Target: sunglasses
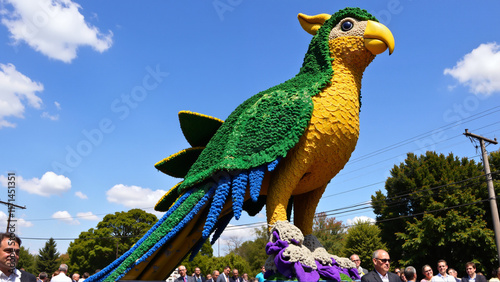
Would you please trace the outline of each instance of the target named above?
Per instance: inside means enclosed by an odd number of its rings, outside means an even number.
[[[375,258],[378,260],[384,263],[390,263],[391,262],[390,259],[383,259]]]

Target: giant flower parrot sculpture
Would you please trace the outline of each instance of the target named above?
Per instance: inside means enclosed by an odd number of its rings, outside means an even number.
[[[253,216],[266,204],[268,225],[271,229],[271,240],[266,248],[269,258],[266,264],[272,273],[289,278],[295,276],[302,280],[318,280],[321,276],[335,280],[360,277],[350,264],[341,258],[327,254],[311,234],[316,207],[329,181],[344,167],[356,145],[359,133],[360,92],[362,75],[365,69],[376,56],[388,49],[391,54],[395,44],[391,32],[366,11],[356,8],[346,8],[332,15],[298,16],[301,26],[313,36],[299,73],[289,80],[256,94],[237,107],[225,121],[191,112],[181,112],[179,116],[183,132],[192,147],[171,156],[157,163],[155,168],[184,180],[170,190],[156,205],[157,210],[167,212],[156,225],[127,252],[110,265],[91,277],[89,281],[144,280],[164,280],[187,254],[194,256],[210,236],[214,242],[232,218],[239,218],[243,209]],[[294,226],[288,225],[291,204],[293,197]]]

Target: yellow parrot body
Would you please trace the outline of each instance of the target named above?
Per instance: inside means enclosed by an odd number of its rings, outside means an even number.
[[[295,224],[306,235],[312,232],[313,217],[305,216],[303,220],[297,221],[297,216],[302,218],[301,214],[310,214],[310,209],[314,213],[317,203],[329,181],[343,168],[355,148],[359,134],[359,117],[361,80],[364,69],[376,57],[366,49],[362,38],[356,37],[340,37],[330,42],[329,44],[333,60],[332,67],[334,74],[331,79],[331,83],[317,95],[313,97],[314,109],[309,125],[298,143],[280,163],[275,171],[271,171],[272,177],[267,191],[268,196],[267,205],[268,223],[272,225],[279,220],[286,220],[286,206],[291,195],[297,196],[308,193],[316,195],[316,197],[306,197],[306,203],[301,203],[301,197],[296,197],[295,219]]]

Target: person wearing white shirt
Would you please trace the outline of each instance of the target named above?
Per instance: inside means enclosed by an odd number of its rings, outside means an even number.
[[[68,271],[68,267],[66,264],[62,264],[59,267],[59,271],[61,272],[57,275],[53,277],[52,276],[51,282],[72,282],[71,278],[66,275]]]
[[[442,260],[439,260],[437,265],[438,271],[439,273],[432,278],[431,282],[456,282],[455,278],[450,275],[447,274],[447,270],[448,268],[447,264],[445,260],[441,259]]]

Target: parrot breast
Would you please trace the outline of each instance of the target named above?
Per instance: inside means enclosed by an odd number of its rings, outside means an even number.
[[[365,49],[362,37],[341,37],[330,41],[331,55],[334,59],[332,63],[333,74],[330,85],[326,87],[318,94],[313,97],[314,109],[309,125],[299,142],[292,150],[284,161],[303,162],[308,164],[301,180],[294,190],[293,196],[311,191],[327,184],[346,164],[355,148],[359,135],[359,118],[361,81],[364,70],[375,56]],[[294,166],[287,166],[293,169]]]

